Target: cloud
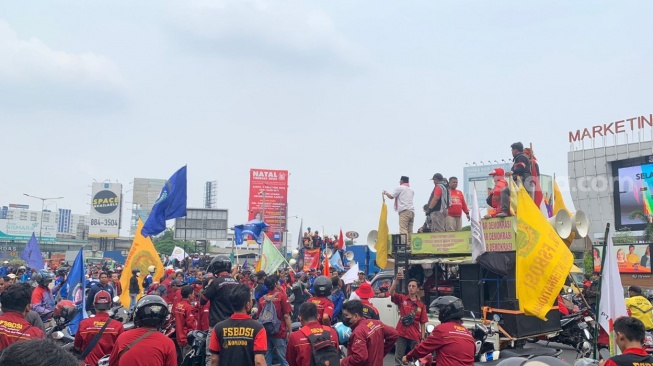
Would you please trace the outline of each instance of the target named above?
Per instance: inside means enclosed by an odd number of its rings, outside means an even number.
[[[330,16],[323,10],[306,8],[303,3],[295,1],[272,3],[266,1],[246,0],[229,0],[215,1],[197,0],[179,5],[184,7],[174,9],[173,27],[178,33],[180,42],[193,50],[228,59],[245,59],[257,62],[264,62],[273,66],[304,69],[329,68],[359,68],[369,63],[369,59],[365,51],[358,45],[348,39],[337,30]]]
[[[37,38],[22,40],[7,22],[0,20],[0,91],[0,106],[22,108],[28,106],[33,109],[39,106],[47,108],[62,109],[70,108],[81,109],[113,108],[124,103],[125,82],[116,65],[107,57],[91,53],[73,53],[54,50]]]

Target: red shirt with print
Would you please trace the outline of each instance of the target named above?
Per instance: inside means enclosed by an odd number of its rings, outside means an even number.
[[[197,330],[203,331],[207,331],[209,329],[210,303],[209,301],[203,306],[198,302],[196,306],[197,310],[196,309],[197,317]]]
[[[112,320],[106,327],[100,339],[93,349],[84,360],[87,364],[94,365],[105,355],[110,354],[119,335],[125,331],[123,325],[120,321]],[[74,347],[82,352],[84,351],[96,334],[98,334],[102,328],[109,319],[109,314],[106,312],[97,312],[95,317],[85,319],[80,322],[79,327],[74,340]]]
[[[450,321],[438,325],[433,331],[430,336],[420,343],[410,352],[406,355],[407,361],[424,357],[434,352],[436,353],[436,364],[439,366],[449,366],[474,365],[475,341],[470,332],[460,322]]]
[[[646,350],[639,348],[629,348],[624,350],[622,354],[610,358],[605,362],[604,366],[618,366],[621,364],[644,365],[650,365],[651,356],[649,356]],[[617,363],[612,359],[616,359],[623,363]]]
[[[448,216],[455,217],[461,217],[463,212],[466,214],[469,214],[469,210],[468,208],[462,191],[455,189],[450,189],[450,205],[448,209]]]
[[[324,314],[328,315],[331,320],[333,318],[334,310],[334,305],[332,301],[325,297],[313,297],[307,300],[317,305],[318,311],[318,320],[322,320]]]
[[[279,290],[275,289],[259,299],[259,313],[262,312],[266,303],[265,300],[267,298],[271,298],[276,295],[273,301],[275,307],[277,312],[277,316],[281,324],[279,331],[277,334],[272,337],[284,340],[287,336],[287,332],[286,323],[284,319],[284,315],[290,315],[292,312],[292,308],[285,293],[284,293]]]
[[[29,340],[41,338],[45,338],[43,332],[37,327],[33,326],[26,321],[23,315],[15,312],[8,311],[1,315],[0,316],[0,349],[3,349],[16,342],[22,340]]]
[[[118,338],[110,355],[109,366],[177,366],[177,355],[174,343],[171,339],[156,330],[144,338],[134,345],[119,358],[118,356],[123,349],[146,333],[153,329],[151,328],[135,328],[121,334]]]
[[[187,338],[187,334],[191,331],[196,329],[197,325],[195,317],[193,313],[193,307],[187,299],[183,299],[177,303],[174,308],[174,312],[176,329],[176,336],[177,342],[180,347],[185,347],[188,343]]]
[[[335,330],[327,325],[323,325],[316,321],[308,323],[299,330],[292,333],[287,346],[286,359],[290,366],[304,366],[311,365],[311,358],[312,354],[311,345],[308,339],[308,335],[313,334],[321,334],[325,331],[329,331],[332,344],[338,349],[338,336]]]
[[[400,318],[415,311],[415,320],[411,326],[404,326],[400,319],[396,328],[398,333],[404,338],[416,341],[421,341],[421,331],[420,324],[428,323],[428,314],[425,305],[418,298],[416,301],[412,301],[408,295],[396,294],[391,297],[392,302],[398,305]]]
[[[502,178],[498,178],[500,179],[496,182],[492,192],[492,202],[491,206],[496,209],[496,213],[498,213],[500,209],[501,203],[501,192],[502,192],[504,188],[508,186],[508,183]]]

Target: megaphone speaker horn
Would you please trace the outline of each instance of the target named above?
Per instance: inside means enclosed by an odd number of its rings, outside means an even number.
[[[367,240],[367,245],[370,251],[371,250],[372,252],[376,252],[376,251],[375,247],[378,235],[378,231],[376,230],[372,230],[368,233]]]
[[[565,210],[561,210],[553,217],[548,219],[549,223],[553,226],[557,233],[562,239],[566,239],[571,235],[572,227],[572,223],[570,215]]]
[[[572,222],[572,229],[577,237],[583,238],[587,236],[589,231],[589,226],[590,224],[589,219],[586,214],[582,210],[578,210],[571,218]]]
[[[345,258],[350,261],[354,259],[354,253],[351,251],[347,251],[345,254]]]
[[[330,258],[332,257],[334,253],[332,249],[328,248],[327,248],[324,253],[326,257]]]

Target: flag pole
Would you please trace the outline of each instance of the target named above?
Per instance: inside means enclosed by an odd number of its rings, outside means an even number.
[[[610,223],[607,223],[605,232],[604,236],[603,251],[602,249],[603,256],[601,266],[601,274],[599,278],[599,287],[598,285],[599,292],[597,296],[597,299],[595,311],[595,316],[597,324],[594,330],[593,354],[593,358],[597,360],[598,339],[599,327],[602,327],[599,323],[599,318],[598,313],[600,308],[601,292],[601,288],[603,277],[603,271],[605,267],[606,254],[606,249],[607,243],[610,227]]]

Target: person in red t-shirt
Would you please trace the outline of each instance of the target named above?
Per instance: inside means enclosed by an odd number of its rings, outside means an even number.
[[[40,338],[44,338],[43,332],[37,327],[33,326],[25,320],[25,316],[29,311],[29,309],[33,287],[27,283],[17,283],[9,286],[0,294],[0,301],[3,313],[0,317],[0,350],[1,350],[18,341]]]
[[[74,345],[75,349],[81,353],[85,352],[87,347],[104,326],[107,321],[110,321],[104,330],[99,340],[93,348],[88,353],[84,360],[89,365],[95,366],[101,358],[108,354],[110,354],[119,335],[124,332],[123,324],[119,321],[110,319],[108,312],[112,305],[111,295],[105,291],[99,291],[94,298],[93,304],[96,311],[95,317],[88,318],[81,321],[75,336]]]
[[[268,290],[268,293],[259,299],[259,314],[262,312],[267,301],[273,302],[277,312],[277,317],[280,321],[281,325],[277,334],[268,334],[268,346],[265,358],[267,364],[272,366],[273,352],[275,352],[279,361],[282,366],[288,366],[286,359],[286,355],[287,343],[292,329],[291,324],[291,318],[292,308],[285,293],[280,290],[279,278],[276,274],[266,277],[264,284]]]
[[[183,360],[183,357],[190,351],[191,347],[188,343],[187,338],[188,333],[196,329],[197,325],[196,319],[193,313],[193,305],[189,302],[194,300],[193,288],[189,284],[181,288],[180,292],[181,300],[174,306],[174,311],[176,330],[176,337],[177,343],[180,348],[180,355],[179,360]]]
[[[355,292],[360,299],[363,305],[363,316],[368,319],[380,320],[378,309],[374,305],[369,302],[369,299],[375,297],[375,293],[370,284],[364,281],[360,286]]]
[[[492,176],[495,184],[493,189],[485,201],[493,208],[484,218],[495,217],[505,209],[509,216],[509,207],[502,207],[502,191],[509,185],[506,181],[504,176],[505,172],[502,168],[496,168],[488,175]]]
[[[307,337],[312,334],[320,334],[327,330],[330,334],[330,338],[331,342],[337,351],[339,346],[338,341],[338,334],[334,329],[317,321],[318,315],[318,310],[315,304],[307,302],[303,304],[299,307],[299,318],[302,325],[301,329],[291,334],[288,344],[286,355],[286,359],[290,366],[311,366],[312,351],[312,347]]]
[[[418,297],[419,283],[416,279],[408,279],[408,295],[399,294],[395,292],[396,287],[398,280],[402,280],[405,277],[400,272],[393,282],[390,291],[391,301],[398,305],[400,318],[396,328],[400,336],[395,345],[395,366],[402,366],[402,359],[406,352],[414,348],[425,336],[425,325],[428,320],[428,314],[425,306]],[[412,320],[406,319],[412,317]]]
[[[469,210],[462,191],[457,190],[458,182],[458,177],[450,177],[449,182],[450,204],[448,210],[448,215],[446,219],[446,231],[462,231],[462,213],[464,212],[468,221],[470,220]]]
[[[347,356],[341,360],[340,366],[383,366],[385,357],[396,343],[399,336],[398,331],[378,320],[369,319],[365,319],[363,315],[363,307],[360,300],[350,300],[343,305],[343,324],[352,329],[348,342]]]
[[[615,342],[623,354],[612,357],[607,360],[602,360],[598,363],[601,366],[644,365],[648,365],[653,364],[653,356],[650,356],[643,348],[643,343],[645,339],[645,325],[639,320],[632,317],[620,317],[614,321]]]
[[[169,315],[168,305],[159,295],[146,295],[139,300],[134,311],[134,324],[137,328],[124,332],[119,336],[111,353],[108,366],[177,366],[177,354],[174,342],[159,331]]]
[[[308,302],[314,303],[318,309],[318,319],[321,320],[322,324],[331,325],[331,320],[334,314],[335,307],[332,301],[327,298],[331,295],[333,287],[332,280],[325,276],[318,276],[313,283],[313,288],[316,296],[308,299]]]

